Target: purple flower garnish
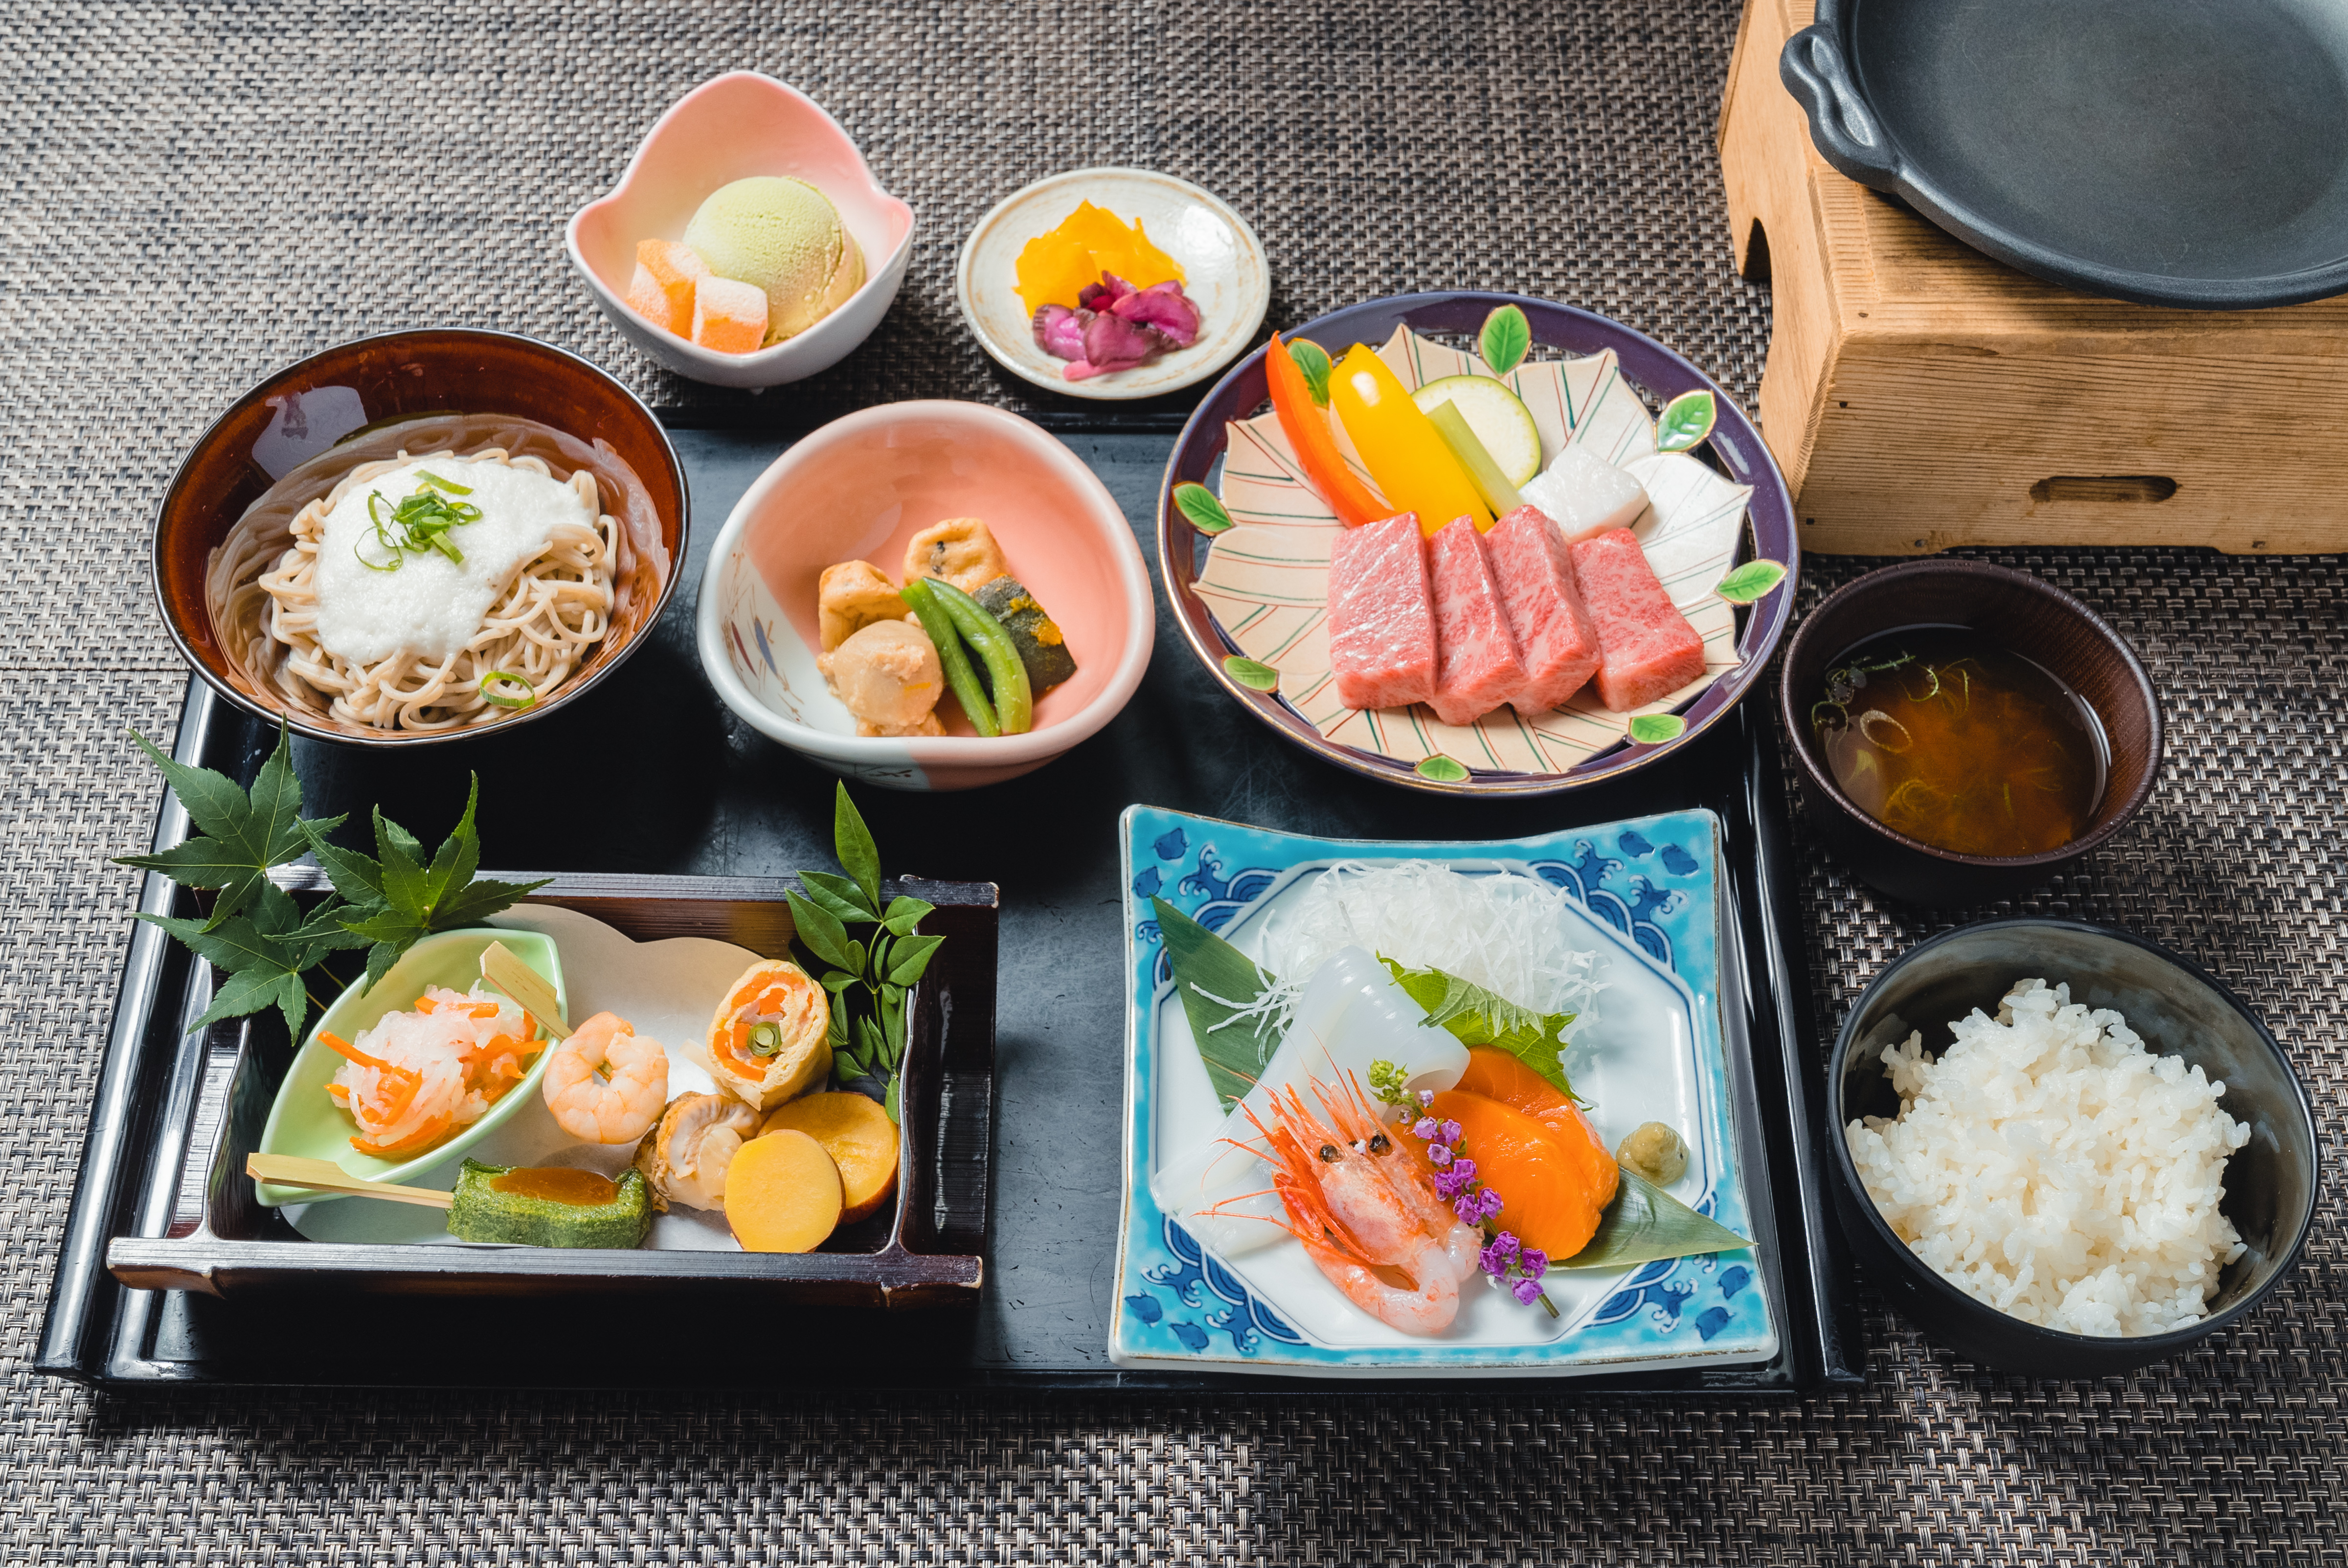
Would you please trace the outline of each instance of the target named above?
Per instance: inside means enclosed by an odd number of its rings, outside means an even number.
[[[1517,1281],[1511,1287],[1511,1293],[1519,1305],[1529,1306],[1541,1295],[1541,1287],[1535,1280],[1528,1278]]]
[[[1421,1117],[1413,1126],[1411,1130],[1414,1135],[1423,1140],[1429,1141],[1435,1140],[1437,1134],[1438,1125],[1432,1117]]]
[[[1454,1152],[1449,1148],[1441,1144],[1430,1144],[1426,1152],[1428,1162],[1438,1168],[1452,1165],[1454,1159]]]
[[[1421,1090],[1418,1093],[1418,1098],[1422,1106],[1430,1105],[1435,1094],[1432,1091]]]
[[[1452,1120],[1445,1120],[1440,1124],[1439,1132],[1442,1142],[1448,1144],[1457,1144],[1463,1135],[1463,1130],[1460,1123]]]
[[[1526,1247],[1521,1249],[1518,1259],[1519,1266],[1524,1275],[1530,1278],[1538,1278],[1544,1275],[1549,1266],[1549,1260],[1545,1252],[1538,1248]]]

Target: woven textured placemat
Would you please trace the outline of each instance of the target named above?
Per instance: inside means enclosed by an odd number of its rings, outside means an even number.
[[[961,236],[991,201],[1038,175],[1093,162],[1141,163],[1201,181],[1244,210],[1272,248],[1275,324],[1401,289],[1471,284],[1515,289],[1601,310],[1681,349],[1749,402],[1766,336],[1767,294],[1732,275],[1711,135],[1736,19],[1733,0],[1084,4],[510,4],[486,8],[20,3],[0,9],[0,1563],[2337,1563],[2348,1459],[2339,1207],[2330,1201],[2304,1266],[2263,1313],[2197,1354],[2140,1376],[2075,1389],[1977,1375],[1874,1309],[1866,1390],[1804,1402],[1585,1400],[1560,1394],[1213,1405],[997,1399],[874,1410],[845,1400],[778,1411],[709,1399],[217,1392],[101,1399],[28,1372],[120,959],[134,884],[102,857],[146,840],[156,794],[123,730],[170,731],[184,678],[147,600],[147,520],[175,456],[214,411],[270,367],[369,329],[449,322],[527,330],[609,364],[658,404],[733,403],[790,423],[888,398],[948,395],[1035,405],[963,332],[949,276]],[[2137,641],[2169,698],[2170,747],[2158,795],[2137,830],[2029,904],[2125,924],[2202,958],[2260,1008],[2307,1073],[2335,1148],[2342,1081],[2341,564],[2066,551],[2013,559],[2083,596]],[[561,221],[611,182],[658,110],[704,77],[751,66],[801,86],[837,114],[922,220],[911,273],[884,327],[834,373],[752,402],[670,382],[623,348],[567,270]],[[1888,908],[1808,855],[1805,943],[1828,1028],[1871,973],[1940,922]],[[1813,562],[1805,603],[1865,563]],[[584,1353],[627,1324],[593,1314],[575,1323]]]

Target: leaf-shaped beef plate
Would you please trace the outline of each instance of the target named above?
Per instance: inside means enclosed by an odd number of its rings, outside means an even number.
[[[1119,1367],[1329,1378],[1570,1377],[1765,1363],[1776,1355],[1782,1313],[1774,1237],[1748,1198],[1748,1184],[1766,1184],[1766,1156],[1740,1135],[1722,1020],[1718,820],[1708,811],[1688,811],[1515,840],[1478,843],[1342,841],[1290,835],[1137,805],[1122,820],[1128,958],[1124,1196],[1109,1357]],[[1225,1106],[1193,1030],[1231,1017],[1229,1007],[1187,1007],[1173,982],[1172,959],[1191,927],[1216,934],[1249,961],[1264,962],[1266,933],[1333,865],[1432,858],[1472,876],[1508,869],[1563,888],[1570,939],[1599,955],[1607,983],[1589,1009],[1567,1027],[1566,1069],[1609,1147],[1646,1120],[1676,1127],[1691,1148],[1688,1169],[1668,1194],[1754,1245],[1721,1252],[1603,1268],[1552,1269],[1543,1282],[1559,1318],[1470,1279],[1455,1323],[1438,1337],[1407,1336],[1354,1307],[1291,1238],[1228,1256],[1208,1249],[1155,1204],[1148,1178],[1217,1134]],[[1235,972],[1220,996],[1236,1001],[1254,994]],[[1653,1249],[1644,1235],[1614,1238],[1625,1255]],[[1218,1041],[1213,1053],[1227,1074],[1237,1045]],[[1269,1051],[1277,1040],[1249,1040],[1247,1049]],[[1218,1033],[1250,1030],[1245,1014]]]

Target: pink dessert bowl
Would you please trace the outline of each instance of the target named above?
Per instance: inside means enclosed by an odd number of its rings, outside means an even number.
[[[1121,711],[1141,681],[1154,643],[1155,614],[1148,572],[1131,527],[1100,479],[1060,441],[1025,418],[984,405],[918,400],[863,409],[823,426],[788,449],[745,493],[715,540],[700,590],[695,637],[702,665],[725,703],[757,730],[844,777],[908,791],[963,790],[1014,778],[1041,767],[1097,733]],[[900,581],[905,548],[916,532],[941,520],[968,516],[985,520],[1014,574],[1061,628],[1078,672],[1035,701],[1033,730],[1016,736],[978,737],[949,698],[937,710],[951,733],[938,737],[860,737],[853,719],[819,674],[818,584],[824,568],[861,559]]]
[[[762,388],[805,379],[838,363],[868,337],[891,305],[906,274],[916,222],[912,208],[880,187],[852,139],[823,108],[798,90],[759,73],[742,71],[718,77],[687,93],[652,127],[614,189],[574,212],[566,229],[567,254],[606,315],[633,346],[664,367],[690,380],[728,387]],[[747,354],[704,348],[644,320],[624,303],[639,241],[680,239],[694,212],[709,194],[733,180],[761,175],[797,177],[829,197],[865,256],[867,281],[840,306],[804,333]]]

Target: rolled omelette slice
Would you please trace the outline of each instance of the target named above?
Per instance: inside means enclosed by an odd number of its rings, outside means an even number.
[[[829,1073],[833,1056],[829,1043],[829,998],[802,968],[786,960],[769,959],[752,966],[721,998],[710,1026],[708,1046],[711,1071],[721,1089],[764,1112],[822,1082]]]

